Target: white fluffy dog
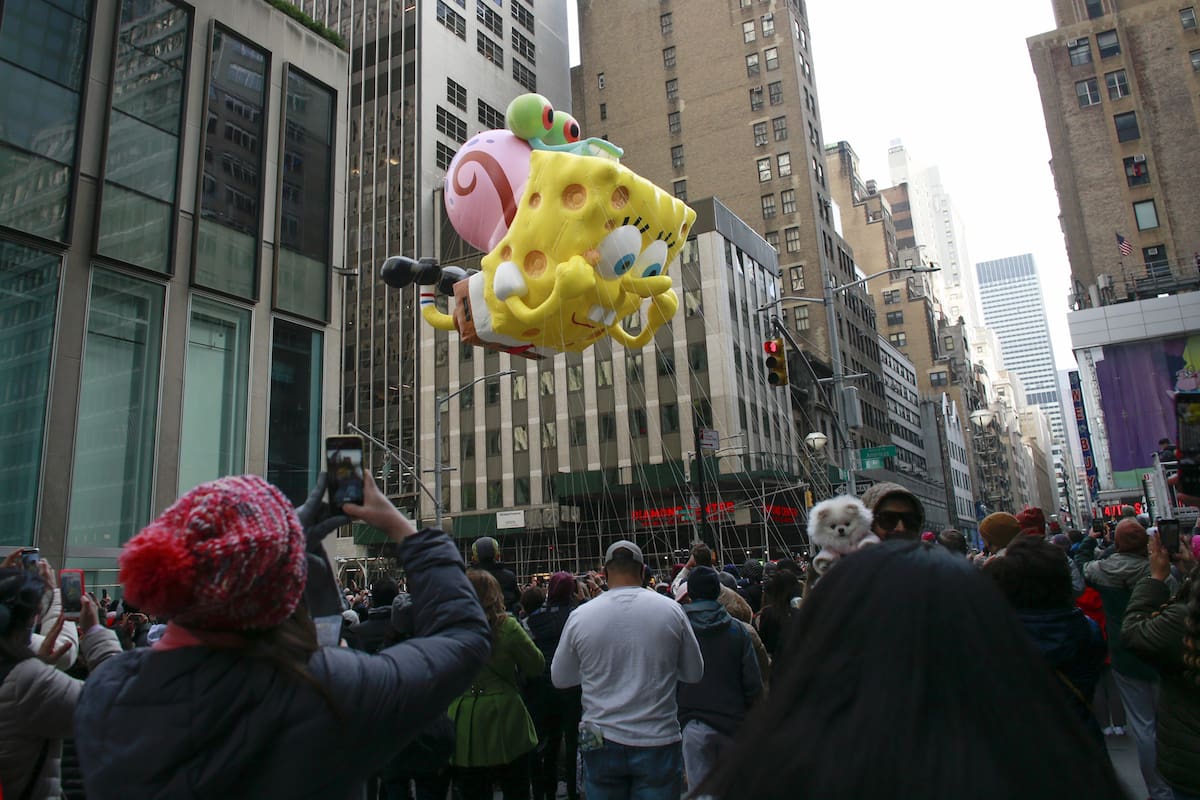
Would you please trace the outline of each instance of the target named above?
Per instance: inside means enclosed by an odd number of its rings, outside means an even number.
[[[820,576],[838,559],[862,546],[881,542],[872,531],[872,512],[857,498],[846,495],[839,495],[820,502],[810,511],[807,527],[810,542],[820,547],[822,551],[813,559],[813,565]]]

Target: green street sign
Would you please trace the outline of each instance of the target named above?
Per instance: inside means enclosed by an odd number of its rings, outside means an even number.
[[[859,450],[859,460],[861,469],[881,469],[885,467],[885,460],[888,458],[895,458],[897,454],[897,448],[893,445],[888,445],[879,447],[863,448]]]

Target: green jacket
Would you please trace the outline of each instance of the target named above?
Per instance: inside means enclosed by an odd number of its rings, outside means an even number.
[[[1200,795],[1200,686],[1195,672],[1184,673],[1183,656],[1189,593],[1200,589],[1196,584],[1188,585],[1172,600],[1167,583],[1147,577],[1139,582],[1133,592],[1122,627],[1122,642],[1131,652],[1158,668],[1161,675],[1161,689],[1157,712],[1157,765],[1164,779],[1175,789],[1191,795]]]
[[[535,727],[521,697],[519,679],[540,676],[544,666],[544,656],[517,620],[510,615],[493,635],[491,656],[468,690],[449,705],[449,714],[456,727],[455,754],[451,762],[454,766],[465,767],[494,766],[508,764],[536,747],[537,737]]]
[[[1148,664],[1127,651],[1122,642],[1121,628],[1133,587],[1150,574],[1148,556],[1125,553],[1114,553],[1103,559],[1095,559],[1097,540],[1089,537],[1081,544],[1075,559],[1083,574],[1086,584],[1095,588],[1100,595],[1107,623],[1107,634],[1113,670],[1130,678],[1151,681],[1157,679],[1157,672]]]

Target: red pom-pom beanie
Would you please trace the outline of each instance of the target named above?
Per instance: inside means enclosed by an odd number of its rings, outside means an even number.
[[[120,580],[131,603],[148,613],[202,630],[235,631],[272,628],[280,624],[291,615],[300,601],[306,580],[305,538],[294,508],[281,491],[257,475],[226,477],[193,488],[126,544],[120,558]]]

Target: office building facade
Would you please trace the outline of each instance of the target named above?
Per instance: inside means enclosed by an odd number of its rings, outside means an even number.
[[[87,569],[89,589],[114,589],[119,547],[185,490],[218,476],[248,472],[264,475],[297,502],[305,497],[323,463],[321,437],[336,430],[343,233],[345,162],[346,54],[341,48],[266,4],[210,0],[191,5],[161,0],[104,4],[21,0],[5,3],[0,18],[0,89],[6,122],[0,137],[0,311],[7,345],[0,367],[6,398],[0,410],[0,466],[6,479],[0,507],[3,546],[36,545],[53,565]]]

